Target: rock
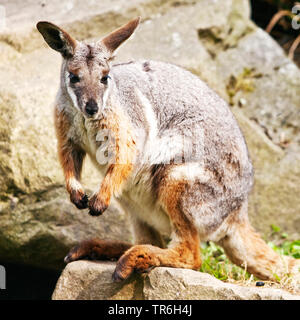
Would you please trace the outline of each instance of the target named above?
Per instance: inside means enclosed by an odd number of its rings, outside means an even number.
[[[11,199],[1,211],[0,228],[0,254],[2,261],[23,263],[28,265],[54,269],[60,269],[64,267],[63,259],[70,249],[72,247],[80,241],[90,238],[97,237],[115,240],[132,241],[129,222],[126,215],[113,203],[107,210],[104,215],[97,218],[96,219],[88,214],[88,209],[80,211],[69,201],[67,193],[63,187],[42,192]]]
[[[132,241],[130,227],[124,212],[113,202],[111,208],[100,218],[89,217],[86,211],[78,211],[70,202],[64,188],[64,179],[56,156],[56,142],[53,125],[53,104],[59,81],[60,56],[47,47],[34,26],[38,20],[49,20],[62,26],[78,39],[96,39],[138,15],[142,16],[143,20],[135,35],[118,51],[117,62],[140,58],[163,60],[178,64],[197,74],[230,103],[247,141],[255,169],[255,185],[249,204],[250,220],[263,235],[268,235],[271,223],[277,225],[292,238],[299,239],[300,221],[299,180],[300,176],[299,115],[300,72],[293,62],[287,58],[280,47],[264,32],[251,22],[249,2],[245,0],[215,0],[184,1],[132,0],[101,1],[69,2],[55,0],[43,3],[32,0],[22,1],[22,15],[19,10],[20,0],[4,0],[0,3],[6,7],[6,28],[0,35],[0,244],[0,254],[3,261],[19,262],[46,267],[61,267],[62,258],[68,249],[77,242],[93,236]],[[89,161],[85,165],[83,175],[84,185],[91,191],[98,187],[101,178]]]
[[[291,294],[280,289],[267,288],[249,287],[225,283],[208,274],[186,269],[168,268],[162,267],[153,269],[148,275],[139,275],[135,274],[124,282],[115,284],[112,280],[112,274],[116,264],[112,262],[102,262],[76,261],[67,265],[58,281],[54,292],[52,296],[52,300],[163,300],[300,300],[300,296]]]
[[[243,111],[249,119],[255,122],[264,129],[265,133],[274,144],[285,147],[295,143],[299,149],[300,138],[299,134],[300,112],[300,105],[299,101],[300,91],[300,74],[299,69],[291,60],[286,57],[282,48],[266,33],[262,29],[257,29],[243,37],[238,43],[236,47],[223,51],[216,57],[216,61],[221,77],[227,84],[230,77],[240,77],[241,81],[240,88],[236,90],[233,103],[237,106],[237,100],[242,97],[248,102],[243,106]],[[250,83],[250,89],[242,86],[242,81]]]
[[[263,129],[257,126],[253,121],[249,120],[241,110],[235,109],[234,113],[246,138],[250,155],[255,169],[255,182],[253,191],[250,195],[249,208],[250,219],[256,229],[266,236],[270,233],[270,225],[274,224],[280,227],[282,231],[286,230],[290,238],[299,239],[300,221],[300,202],[297,195],[300,177],[299,154],[292,150],[287,151],[274,144],[265,134]]]
[[[122,283],[114,283],[112,280],[112,274],[116,264],[112,262],[104,262],[79,261],[73,262],[67,265],[58,281],[52,297],[53,300],[93,300],[122,299],[126,300],[131,299],[142,299],[142,285],[141,277],[137,275],[134,276]]]
[[[236,47],[221,52],[216,58],[220,77],[227,85],[232,78],[239,79],[240,85],[235,87],[236,91],[232,99],[233,111],[236,115],[240,111],[251,121],[252,131],[246,128],[240,123],[241,128],[245,135],[255,170],[255,182],[254,189],[249,201],[249,213],[255,227],[266,236],[273,222],[295,239],[299,238],[300,222],[300,201],[299,196],[300,164],[299,160],[300,148],[300,72],[297,66],[286,57],[282,49],[263,31],[259,28],[240,39]],[[239,109],[238,102],[241,98],[247,102]]]

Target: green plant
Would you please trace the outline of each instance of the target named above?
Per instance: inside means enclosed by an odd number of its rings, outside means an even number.
[[[279,246],[270,241],[268,244],[274,250],[278,253],[282,255],[285,255],[293,257],[296,259],[300,259],[300,240],[297,240],[293,241],[285,241],[280,245]]]
[[[230,262],[222,248],[212,242],[206,242],[201,245],[202,261],[202,265],[199,271],[208,273],[220,280],[225,281],[233,280],[238,281],[255,280],[257,279],[252,276],[244,269],[237,266]],[[275,244],[274,242],[270,241],[267,242],[269,246],[279,254],[293,257],[296,259],[300,259],[300,240],[290,241],[286,240],[280,244]],[[273,232],[279,232],[280,228],[274,225],[272,225]],[[284,240],[288,236],[285,232],[280,235]],[[278,279],[279,282],[282,279]]]
[[[236,94],[240,91],[245,92],[243,93],[252,92],[255,90],[254,78],[261,78],[262,74],[256,72],[255,68],[244,68],[242,72],[236,76],[232,75],[230,76],[226,86],[226,90],[229,98],[229,103],[230,105],[234,105],[234,98]]]
[[[201,272],[205,272],[210,274],[220,280],[225,281],[232,279],[235,280],[248,280],[251,276],[246,270],[239,267],[231,263],[227,257],[223,249],[217,245],[212,242],[206,242],[201,245],[202,251],[202,264],[200,270]]]

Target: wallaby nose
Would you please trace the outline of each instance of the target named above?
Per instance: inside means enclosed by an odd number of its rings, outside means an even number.
[[[87,114],[92,116],[93,115],[97,113],[98,111],[98,107],[97,102],[93,99],[91,99],[86,103],[85,110]]]

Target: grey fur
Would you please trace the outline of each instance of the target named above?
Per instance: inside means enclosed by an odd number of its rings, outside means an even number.
[[[245,140],[237,123],[226,102],[222,99],[202,81],[194,75],[178,66],[156,61],[141,61],[129,64],[120,64],[112,67],[110,72],[115,83],[121,104],[135,128],[147,128],[144,113],[144,108],[138,101],[134,91],[138,88],[147,98],[153,107],[157,122],[159,138],[167,137],[182,136],[185,143],[191,143],[195,149],[204,150],[204,154],[185,154],[185,163],[194,162],[204,159],[204,169],[211,178],[202,182],[200,177],[190,183],[182,196],[181,204],[184,212],[189,216],[193,217],[205,232],[204,239],[213,231],[217,229],[231,212],[235,212],[247,198],[253,184],[253,171]],[[139,170],[148,172],[150,165],[159,165],[159,163],[151,163],[147,165],[141,163]],[[207,208],[207,213],[203,217],[195,217],[203,208],[203,202]],[[150,151],[140,149],[140,153],[144,154]],[[201,130],[205,132],[203,137],[198,134]],[[142,147],[146,145],[146,140],[139,145]],[[160,145],[161,150],[167,146]]]

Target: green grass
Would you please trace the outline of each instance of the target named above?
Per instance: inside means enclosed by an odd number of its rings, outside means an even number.
[[[223,249],[212,242],[208,242],[201,245],[202,249],[202,265],[200,271],[208,273],[212,275],[218,279],[224,281],[233,280],[237,281],[258,280],[252,276],[242,268],[239,267],[230,262],[230,261],[225,254]],[[268,245],[278,253],[282,255],[285,255],[300,259],[300,240],[291,241],[285,240],[278,244],[271,241],[267,241]],[[282,239],[286,239],[287,236],[284,232],[281,236]],[[276,233],[281,230],[276,230],[275,234]]]
[[[208,273],[212,275],[218,279],[224,281],[231,279],[236,280],[246,280],[250,279],[251,275],[243,269],[237,266],[230,262],[222,248],[212,242],[201,243],[202,265],[199,271]]]
[[[296,259],[300,259],[300,240],[296,240],[292,241],[288,240],[288,234],[284,232],[281,232],[281,228],[273,224],[269,227],[271,227],[272,232],[270,236],[273,240],[271,241],[267,241],[268,245],[279,254],[284,255],[290,256]]]
[[[296,259],[300,259],[300,240],[296,240],[294,241],[286,241],[284,242],[280,245],[279,246],[274,244],[272,241],[268,242],[268,245],[272,248],[278,253],[282,255],[285,255],[290,256]]]

